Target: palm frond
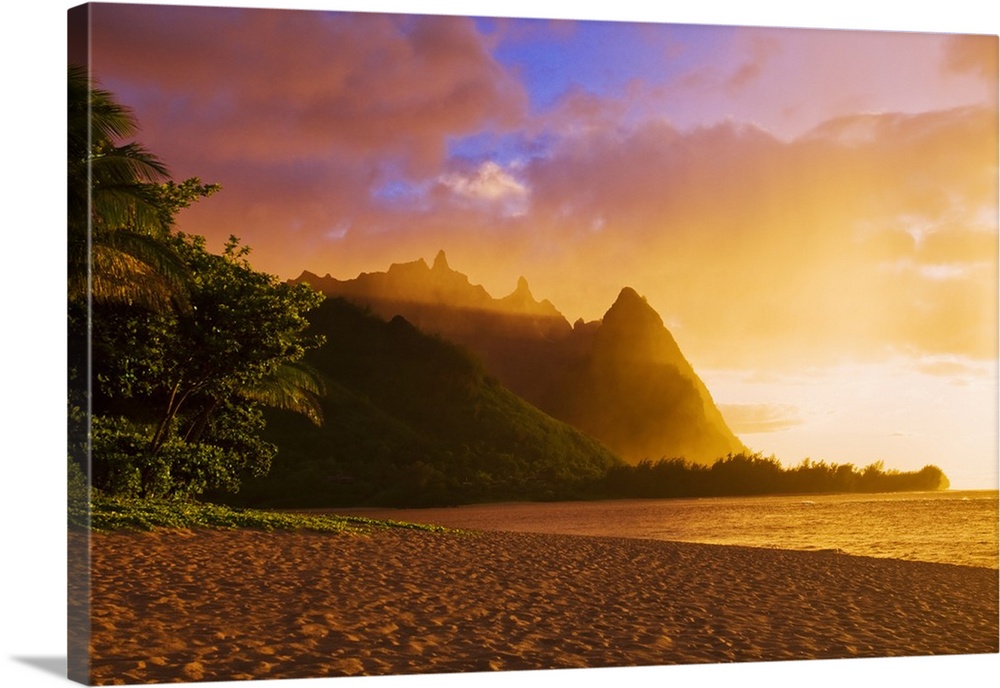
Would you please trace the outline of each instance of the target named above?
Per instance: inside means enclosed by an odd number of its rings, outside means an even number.
[[[92,142],[109,142],[122,139],[133,135],[138,131],[138,124],[131,109],[116,102],[112,94],[97,87],[84,66],[71,64],[68,68],[68,114],[69,152],[72,159],[74,151],[85,155],[89,154]]]
[[[67,124],[68,202],[71,230],[84,232],[92,221],[115,227],[130,222],[145,231],[160,223],[158,214],[149,207],[148,192],[142,191],[144,185],[165,181],[169,175],[167,167],[154,155],[136,142],[121,143],[123,139],[136,133],[139,127],[131,110],[115,101],[111,94],[94,86],[85,68],[70,64],[68,74],[68,120]]]
[[[153,310],[162,311],[170,308],[187,309],[188,303],[186,291],[157,267],[127,252],[106,244],[94,244],[89,254],[89,266],[87,253],[72,246],[68,256],[70,262],[68,280],[69,299],[73,301],[85,298],[88,292],[96,302],[108,302],[133,303]]]
[[[91,222],[110,228],[126,228],[149,233],[163,232],[167,225],[157,202],[156,183],[166,178],[166,168],[153,156],[136,144],[127,145],[107,150],[78,163],[70,163],[68,171],[68,203],[71,222],[82,228]]]
[[[159,159],[140,144],[133,142],[118,146],[106,146],[95,149],[89,160],[95,183],[108,184],[121,184],[141,182],[151,183],[164,180],[169,176],[169,171]]]
[[[244,387],[238,392],[245,398],[275,408],[295,412],[303,415],[319,427],[323,422],[323,414],[319,399],[325,390],[319,375],[303,364],[284,362],[272,374],[256,384]]]
[[[68,73],[68,292],[70,300],[85,298],[89,291],[96,300],[119,300],[159,309],[173,305],[187,308],[189,274],[182,262],[166,245],[152,239],[165,236],[172,221],[162,203],[158,183],[168,178],[167,168],[157,157],[137,143],[121,143],[122,139],[136,133],[138,126],[130,109],[117,103],[109,92],[96,88],[84,67],[70,65]]]
[[[192,276],[188,266],[171,248],[156,237],[132,232],[113,232],[107,237],[102,237],[101,243],[105,249],[126,254],[147,266],[155,274],[155,278],[171,291],[177,306],[186,307]],[[94,265],[95,273],[101,269],[101,265]]]

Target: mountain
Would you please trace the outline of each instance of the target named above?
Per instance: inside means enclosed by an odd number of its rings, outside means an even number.
[[[237,505],[262,507],[321,507],[359,505],[422,506],[487,501],[575,498],[621,460],[601,444],[563,422],[552,419],[505,388],[466,350],[420,331],[400,315],[386,321],[342,299],[328,299],[310,315],[310,334],[323,335],[326,343],[307,354],[307,362],[324,377],[328,393],[322,401],[326,422],[319,428],[292,412],[268,411],[265,439],[279,446],[278,454],[266,478],[246,477],[237,495],[213,495],[214,499]]]
[[[527,281],[521,276],[515,289],[506,297],[495,299],[480,285],[473,285],[467,276],[450,268],[444,251],[439,251],[431,267],[422,259],[413,262],[394,264],[385,272],[363,273],[353,280],[339,280],[328,275],[321,277],[307,271],[292,281],[306,283],[328,296],[341,297],[367,308],[387,321],[399,314],[425,332],[440,335],[473,351],[506,386],[535,405],[546,391],[552,374],[562,366],[565,354],[562,345],[574,330],[564,316],[547,300],[537,301],[532,295]]]
[[[684,458],[697,463],[712,463],[715,459],[746,449],[729,429],[706,387],[685,358],[676,342],[654,309],[631,288],[625,287],[592,333],[588,347],[577,347],[584,352],[572,361],[550,388],[549,396],[541,404],[549,413],[596,437],[632,463],[647,458]]]
[[[439,306],[471,316],[478,312],[507,315],[548,324],[559,329],[568,329],[569,325],[564,318],[548,300],[535,301],[526,280],[521,276],[513,293],[501,299],[495,299],[480,285],[473,285],[467,276],[450,268],[444,250],[438,252],[431,267],[422,258],[412,262],[392,264],[386,272],[364,273],[351,280],[339,280],[328,275],[321,277],[306,271],[293,281],[307,283],[327,295],[340,296],[369,307],[384,317],[393,317],[395,309],[412,310],[417,319],[434,317],[434,309],[420,307]]]
[[[305,272],[294,281],[307,283],[329,296],[341,297],[366,307],[387,320],[399,315],[428,333],[436,334],[470,349],[506,387],[546,413],[592,435],[629,462],[666,457],[683,457],[694,462],[708,464],[720,457],[746,449],[729,428],[704,385],[653,308],[632,289],[625,287],[601,321],[571,324],[548,300],[537,301],[522,276],[511,295],[497,299],[450,266],[442,250],[430,266],[423,260],[393,265],[384,273],[364,273],[349,281]]]

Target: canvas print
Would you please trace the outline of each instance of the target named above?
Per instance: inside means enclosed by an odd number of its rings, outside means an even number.
[[[993,35],[803,29],[91,2],[68,11],[69,676],[93,685],[543,670],[998,653],[997,289],[998,285],[998,38]]]

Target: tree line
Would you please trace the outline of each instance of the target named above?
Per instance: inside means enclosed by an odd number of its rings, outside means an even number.
[[[930,464],[917,471],[905,472],[885,468],[881,460],[859,468],[850,463],[840,464],[805,459],[799,465],[786,468],[774,457],[765,458],[760,453],[727,455],[709,466],[691,463],[679,458],[642,461],[636,465],[611,467],[599,482],[593,486],[594,494],[606,498],[651,498],[836,493],[862,493],[941,490],[949,487],[949,481],[941,469]]]

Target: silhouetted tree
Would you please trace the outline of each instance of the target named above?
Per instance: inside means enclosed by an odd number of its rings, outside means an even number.
[[[881,461],[869,465],[860,471],[851,464],[840,465],[806,459],[796,466],[786,469],[773,457],[766,458],[759,454],[728,454],[710,466],[691,463],[679,458],[642,461],[635,465],[612,466],[594,489],[595,496],[654,498],[755,495],[771,494],[915,491],[947,489],[950,481],[937,466],[927,466],[916,472],[887,471]]]

